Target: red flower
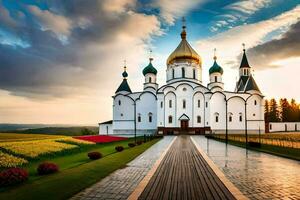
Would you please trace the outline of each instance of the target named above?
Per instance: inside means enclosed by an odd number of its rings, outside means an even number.
[[[95,135],[97,136],[77,136],[73,138],[78,139],[92,142],[99,143],[106,143],[110,142],[126,140],[128,138],[123,137],[111,136],[99,135]]]
[[[0,187],[3,186],[7,186],[17,184],[26,181],[28,178],[28,172],[26,170],[19,168],[10,168],[0,173]]]

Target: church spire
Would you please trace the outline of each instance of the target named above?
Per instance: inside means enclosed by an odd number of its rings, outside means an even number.
[[[182,39],[186,39],[186,34],[187,36],[186,31],[186,22],[185,17],[182,17],[182,28],[181,37]]]
[[[122,74],[123,78],[123,79],[127,79],[128,75],[127,71],[125,70],[127,69],[126,64],[126,60],[124,60],[124,70]]]
[[[240,68],[250,68],[250,66],[247,59],[245,47],[245,45],[243,42],[242,46],[243,44],[243,55],[241,63]]]

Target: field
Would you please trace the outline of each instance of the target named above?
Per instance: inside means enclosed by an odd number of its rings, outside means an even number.
[[[0,188],[0,199],[67,199],[81,190],[100,180],[118,168],[123,167],[129,162],[159,140],[155,139],[133,148],[128,148],[128,143],[133,142],[135,139],[128,139],[120,141],[98,144],[72,138],[73,137],[23,134],[9,134],[5,140],[5,136],[0,133],[1,139],[0,146],[0,163],[3,162],[2,170],[8,167],[16,166],[20,166],[29,172],[29,180],[19,185],[4,188]],[[59,172],[51,175],[43,176],[39,176],[36,170],[38,165],[44,161],[49,161],[55,163],[59,166]],[[87,153],[93,151],[102,152],[103,158],[93,161],[88,158]],[[115,151],[115,146],[123,146],[125,150],[119,153]],[[141,140],[143,138],[137,138]]]
[[[249,134],[248,137],[248,144],[247,148],[258,151],[260,151],[272,154],[297,160],[300,160],[300,135],[299,131],[294,133],[273,133],[257,135]],[[236,134],[232,135],[228,135],[228,142],[231,144],[242,147],[246,147],[246,139],[244,134]],[[225,134],[213,134],[208,137],[224,142],[226,138]],[[258,143],[261,146],[257,146]]]

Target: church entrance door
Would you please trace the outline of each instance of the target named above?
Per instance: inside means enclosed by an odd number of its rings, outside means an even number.
[[[187,130],[188,128],[188,120],[181,120],[181,129],[183,130]]]

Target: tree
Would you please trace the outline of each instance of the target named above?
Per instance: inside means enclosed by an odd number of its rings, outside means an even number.
[[[270,101],[270,105],[269,118],[270,122],[276,122],[280,121],[278,107],[278,105],[275,99],[273,97]]]
[[[299,110],[299,104],[298,106],[295,100],[296,99],[291,99],[290,107],[289,112],[289,121],[294,122],[298,120]]]
[[[269,102],[267,99],[265,100],[264,111],[265,111],[264,116],[266,122],[269,122],[270,120],[270,115],[269,111],[270,113],[269,106]]]
[[[290,106],[288,100],[285,98],[281,98],[280,101],[280,118],[282,122],[288,122],[289,120]]]
[[[92,130],[91,132],[91,130],[87,128],[83,128],[82,130],[81,128],[81,135],[93,135],[94,134]]]

